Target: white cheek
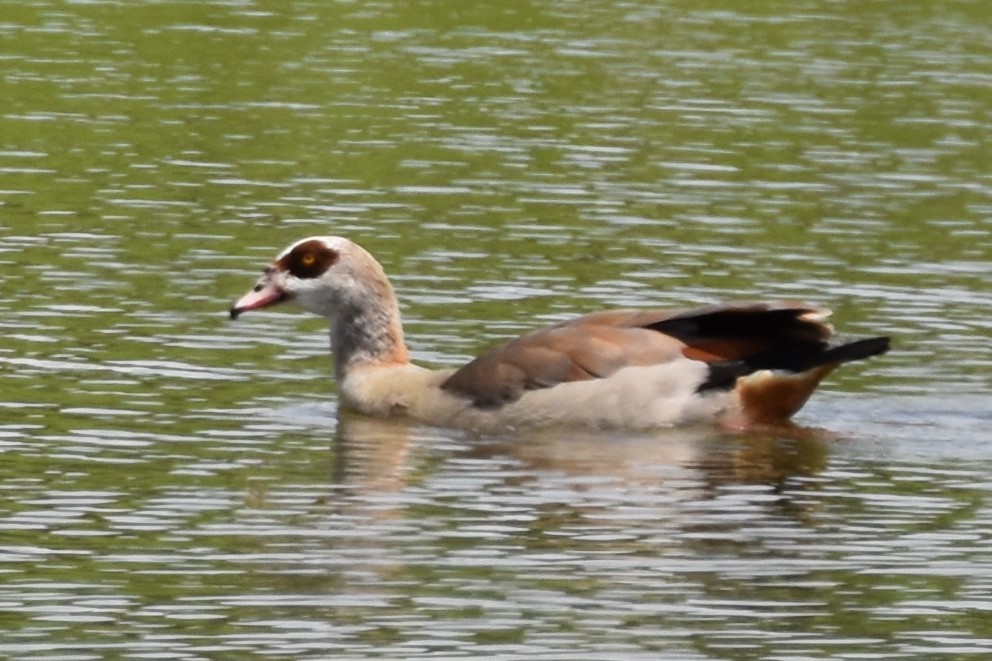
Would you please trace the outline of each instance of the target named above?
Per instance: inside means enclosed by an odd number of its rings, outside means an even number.
[[[298,306],[310,312],[323,316],[328,316],[336,306],[334,304],[334,291],[325,285],[318,279],[302,279],[290,276],[286,278],[285,289],[291,295]]]
[[[303,304],[306,302],[314,299],[318,293],[317,289],[313,286],[311,281],[300,279],[291,276],[286,278],[285,287],[286,291],[290,293]]]

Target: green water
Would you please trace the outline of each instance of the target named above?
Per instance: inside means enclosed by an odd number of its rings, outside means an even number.
[[[992,258],[992,14],[986,2],[718,2],[150,2],[0,2],[0,639],[0,654],[10,658],[601,658],[605,659],[980,658],[992,651],[990,535],[990,262]],[[284,244],[315,233],[346,234],[376,253],[397,285],[414,359],[430,365],[457,364],[503,338],[576,312],[615,306],[682,306],[727,299],[792,298],[828,305],[845,335],[892,334],[894,352],[835,374],[797,419],[808,430],[796,436],[726,436],[711,430],[483,438],[359,419],[337,420],[324,323],[283,309],[230,323],[225,310]]]

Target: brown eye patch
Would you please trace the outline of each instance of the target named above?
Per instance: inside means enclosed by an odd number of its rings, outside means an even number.
[[[288,253],[280,258],[276,263],[277,268],[285,271],[298,278],[305,279],[317,278],[324,274],[339,258],[338,252],[328,248],[321,240],[313,239],[304,242],[296,246]]]

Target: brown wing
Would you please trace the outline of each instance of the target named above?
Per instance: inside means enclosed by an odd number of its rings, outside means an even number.
[[[445,390],[470,398],[477,407],[494,408],[516,400],[527,390],[551,387],[560,383],[607,377],[623,367],[654,365],[685,357],[706,362],[734,361],[765,352],[778,345],[823,343],[830,334],[830,327],[822,322],[825,312],[803,305],[756,303],[714,306],[683,311],[621,310],[598,312],[554,325],[505,343],[474,360],[453,374],[442,386]]]

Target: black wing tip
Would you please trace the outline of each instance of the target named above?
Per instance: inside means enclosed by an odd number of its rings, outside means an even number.
[[[734,387],[738,378],[762,370],[778,370],[795,373],[801,373],[823,365],[853,362],[884,354],[891,349],[892,340],[887,335],[856,340],[844,344],[828,347],[822,344],[805,350],[793,348],[781,351],[772,351],[738,360],[719,361],[708,364],[708,376],[697,388],[697,393],[709,390],[728,390]]]
[[[887,353],[891,348],[892,338],[888,336],[879,336],[854,341],[833,347],[825,353],[826,362],[836,362],[840,363],[856,361]]]

